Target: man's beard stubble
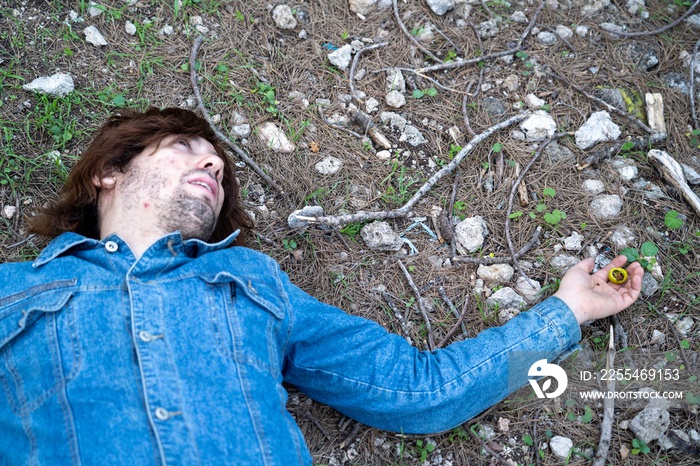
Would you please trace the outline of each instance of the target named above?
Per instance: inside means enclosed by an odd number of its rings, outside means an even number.
[[[202,198],[194,196],[188,193],[182,188],[178,188],[173,199],[161,210],[158,216],[158,223],[165,233],[180,230],[184,239],[197,238],[205,241],[209,239],[214,230],[217,220],[213,209]]]

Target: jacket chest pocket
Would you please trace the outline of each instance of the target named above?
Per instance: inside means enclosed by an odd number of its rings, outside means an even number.
[[[76,284],[74,280],[68,280],[42,285],[4,299],[0,308],[0,382],[4,387],[9,403],[16,413],[31,411],[35,409],[74,378],[79,366],[79,349],[73,313],[68,304],[73,293],[65,289],[66,285]]]
[[[259,296],[252,283],[246,283],[228,274],[218,274],[216,279],[206,280],[208,289],[207,293],[209,316],[220,351],[226,356],[232,358],[238,363],[245,364],[275,374],[280,372],[280,360],[278,340],[282,320],[284,316],[283,312],[276,304]]]

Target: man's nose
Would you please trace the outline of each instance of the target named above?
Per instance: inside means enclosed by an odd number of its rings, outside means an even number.
[[[201,159],[199,164],[199,168],[212,172],[217,180],[221,180],[223,176],[224,162],[218,155],[214,154],[209,154]]]

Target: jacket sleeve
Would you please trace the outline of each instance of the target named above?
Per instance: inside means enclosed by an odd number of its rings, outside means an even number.
[[[400,336],[388,332],[377,323],[351,315],[318,301],[290,283],[284,275],[283,282],[289,297],[291,328],[286,346],[283,371],[284,379],[312,398],[326,404],[367,425],[395,432],[422,434],[441,432],[458,426],[526,384],[530,365],[541,359],[551,360],[576,348],[581,336],[580,329],[572,312],[562,300],[552,297],[513,318],[505,325],[488,329],[477,336],[431,352],[418,350]]]

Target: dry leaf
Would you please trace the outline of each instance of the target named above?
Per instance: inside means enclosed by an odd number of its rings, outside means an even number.
[[[319,152],[320,148],[318,144],[314,141],[310,141],[309,146],[312,152],[315,153]]]

